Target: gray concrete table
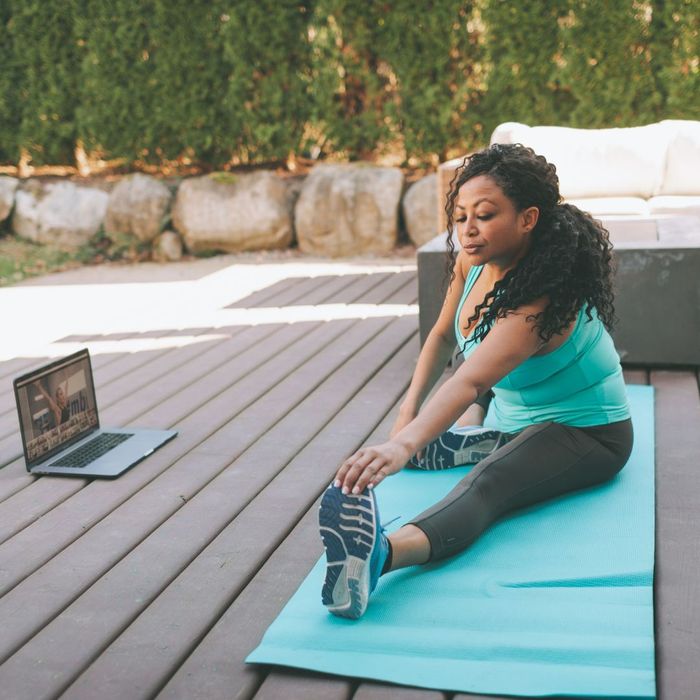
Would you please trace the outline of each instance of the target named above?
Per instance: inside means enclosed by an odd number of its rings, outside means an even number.
[[[621,242],[614,246],[614,257],[617,268],[615,276],[615,305],[618,322],[612,338],[624,363],[663,366],[700,366],[700,217],[671,217],[658,220],[658,240],[641,243]],[[442,233],[419,249],[418,256],[420,338],[424,341],[438,316],[444,295],[446,234]]]

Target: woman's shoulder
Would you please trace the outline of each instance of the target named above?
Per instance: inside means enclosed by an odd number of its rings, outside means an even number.
[[[468,258],[464,250],[460,249],[457,254],[454,268],[456,277],[458,277],[462,283],[468,278],[469,273],[473,266],[469,263]]]

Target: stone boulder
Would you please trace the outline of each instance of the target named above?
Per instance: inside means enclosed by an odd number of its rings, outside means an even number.
[[[402,212],[408,235],[411,240],[417,247],[431,240],[439,233],[438,229],[439,225],[437,207],[437,174],[432,174],[420,179],[409,188],[402,199]]]
[[[144,242],[149,242],[156,238],[162,230],[171,202],[172,196],[168,187],[153,177],[137,173],[123,178],[114,188],[110,194],[104,223],[105,231],[108,235],[121,234],[131,235]]]
[[[14,205],[15,195],[19,182],[18,179],[6,176],[0,176],[0,223],[7,219]]]
[[[380,167],[365,164],[329,165],[316,165],[304,183],[295,210],[295,226],[300,249],[304,252],[317,255],[335,257],[367,253],[387,253],[395,247],[397,240],[398,210],[403,184],[403,174],[398,168]]]
[[[152,254],[154,260],[160,262],[176,261],[181,259],[183,254],[183,244],[179,235],[173,231],[166,231],[161,234],[153,241]]]
[[[97,188],[77,185],[72,182],[55,182],[43,183],[37,180],[29,180],[17,190],[15,197],[15,208],[12,220],[12,227],[15,234],[29,240],[67,250],[76,250],[89,241],[100,229],[105,215],[109,196],[108,192]]]
[[[186,180],[179,186],[173,210],[173,225],[183,237],[187,249],[194,253],[208,251],[236,252],[254,250],[286,248],[292,243],[293,229],[290,200],[293,195],[293,184],[269,171],[260,171],[255,173],[239,175],[220,173]]]

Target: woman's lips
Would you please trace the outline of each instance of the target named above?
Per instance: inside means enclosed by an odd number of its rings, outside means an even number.
[[[464,248],[465,252],[469,253],[473,253],[480,249],[482,246],[480,245],[471,244],[464,246]]]

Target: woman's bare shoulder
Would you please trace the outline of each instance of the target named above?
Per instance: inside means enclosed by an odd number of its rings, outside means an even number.
[[[468,260],[468,257],[464,251],[460,249],[457,255],[455,266],[455,272],[461,279],[462,284],[466,280],[470,270],[472,266],[471,265]]]

